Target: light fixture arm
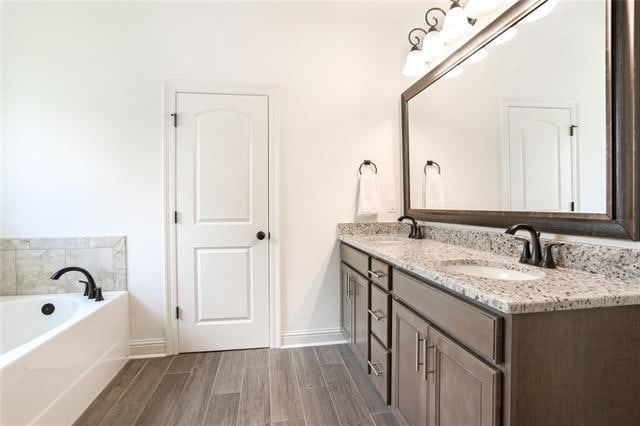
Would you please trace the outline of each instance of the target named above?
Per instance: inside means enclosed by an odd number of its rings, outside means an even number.
[[[416,32],[422,32],[425,36],[428,32],[422,28],[418,27],[416,27],[411,30],[408,35],[408,39],[410,44],[411,44],[412,48],[411,50],[418,50],[421,42],[422,41],[418,35],[413,35],[415,31]]]
[[[442,9],[438,7],[435,7],[428,9],[425,15],[425,23],[426,21],[428,27],[428,31],[426,32],[437,31],[437,27],[440,21],[437,17],[433,16],[429,16],[434,12],[438,12],[442,13],[444,19],[445,16],[446,18],[446,12]]]

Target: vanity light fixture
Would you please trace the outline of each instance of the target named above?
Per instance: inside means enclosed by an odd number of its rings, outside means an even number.
[[[528,23],[533,22],[547,15],[553,11],[557,7],[558,1],[556,0],[548,0],[532,12],[525,17],[521,22]]]
[[[459,41],[472,31],[472,24],[476,24],[474,19],[470,19],[466,16],[465,11],[460,4],[460,0],[451,0],[452,4],[449,10],[446,14],[445,19],[441,33],[441,36],[446,44],[452,44]]]
[[[403,75],[413,77],[422,75],[426,73],[428,69],[427,65],[423,58],[422,54],[419,47],[414,45],[411,50],[407,56],[404,68],[403,67],[402,73]]]

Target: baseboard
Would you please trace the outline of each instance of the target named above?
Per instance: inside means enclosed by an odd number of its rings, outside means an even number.
[[[130,359],[141,358],[148,358],[165,356],[167,352],[166,349],[166,339],[140,339],[136,340],[130,340],[129,345]]]
[[[329,329],[318,329],[308,330],[288,331],[282,333],[282,348],[300,347],[307,346],[314,346],[346,343],[346,341],[340,329],[341,328],[331,328]]]

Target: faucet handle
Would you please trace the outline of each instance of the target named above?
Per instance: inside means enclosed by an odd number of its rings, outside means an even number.
[[[80,283],[84,283],[85,284],[85,288],[83,296],[88,296],[89,294],[89,282],[85,280],[79,280]]]
[[[532,256],[530,248],[530,242],[528,239],[520,237],[513,237],[517,240],[523,242],[523,248],[519,261],[521,263],[530,263]]]
[[[95,302],[99,302],[104,300],[102,293],[102,289],[101,287],[97,287],[96,289],[96,293]]]
[[[564,245],[564,243],[555,241],[555,242],[546,243],[543,258],[541,264],[542,267],[552,269],[556,268],[556,264],[553,257],[552,247],[559,247]]]

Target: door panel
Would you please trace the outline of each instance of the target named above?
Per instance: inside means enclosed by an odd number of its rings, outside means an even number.
[[[251,217],[250,209],[251,173],[252,134],[253,120],[249,115],[223,110],[205,111],[195,117],[196,147],[195,154],[196,174],[196,222],[211,221],[230,221],[247,222]]]
[[[573,196],[574,157],[570,127],[572,123],[571,110],[566,108],[510,107],[508,115],[509,125],[509,176],[511,209],[523,211],[571,211]]]
[[[409,425],[426,425],[428,420],[428,385],[424,359],[425,355],[426,343],[429,328],[427,323],[395,300],[393,304],[392,361],[392,404],[397,414]]]
[[[184,352],[264,347],[269,346],[269,288],[268,239],[261,241],[255,237],[259,230],[268,233],[268,97],[261,96],[178,93],[176,100],[176,111],[179,118],[176,130],[176,202],[179,220],[176,229],[177,251],[178,302],[181,312],[179,323],[179,351]]]
[[[440,425],[491,426],[499,424],[500,378],[500,373],[443,335],[431,328],[429,332],[429,353],[427,357],[427,362],[433,377],[430,381],[430,426]]]

